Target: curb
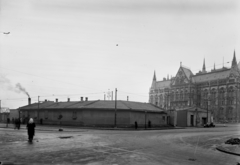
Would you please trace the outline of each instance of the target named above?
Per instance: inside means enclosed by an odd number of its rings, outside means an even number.
[[[233,155],[240,156],[240,154],[238,153],[232,152],[225,150],[223,147],[219,146],[221,147],[216,147],[217,150],[225,153]]]

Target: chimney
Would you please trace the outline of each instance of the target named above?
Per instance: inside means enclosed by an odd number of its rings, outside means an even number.
[[[83,97],[81,97],[81,101],[83,101]]]
[[[58,99],[56,97],[56,102],[58,102]]]
[[[88,101],[88,97],[85,97],[85,101]]]
[[[127,96],[127,101],[129,101],[129,96]]]
[[[29,96],[28,101],[28,105],[32,104],[31,103],[31,98]]]
[[[70,102],[70,98],[68,98],[68,102]]]
[[[47,99],[45,99],[45,102],[47,102]]]

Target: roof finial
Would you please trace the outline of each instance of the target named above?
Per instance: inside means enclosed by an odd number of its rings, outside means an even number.
[[[180,68],[182,66],[182,62],[180,62]]]
[[[155,71],[154,69],[154,74],[153,81],[156,81],[156,76]]]
[[[204,59],[202,71],[205,72],[206,72],[205,61],[205,57]]]

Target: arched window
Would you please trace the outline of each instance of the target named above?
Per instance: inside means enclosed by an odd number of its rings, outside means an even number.
[[[219,105],[225,105],[224,95],[225,93],[224,88],[221,88],[219,91]]]
[[[224,92],[225,94],[224,88],[221,88],[219,91],[219,99],[224,99]]]
[[[158,105],[158,98],[156,94],[155,97],[155,105]]]
[[[172,101],[174,101],[174,93],[173,91],[170,95],[171,102]]]
[[[179,100],[179,96],[177,95],[179,95],[178,90],[175,94],[175,98],[177,99],[174,100],[178,101]]]
[[[183,91],[180,91],[180,100],[183,100]]]
[[[227,101],[228,106],[229,105],[233,105],[234,95],[234,90],[232,86],[228,88]]]
[[[216,105],[216,91],[217,90],[213,89],[211,91],[211,105]]]
[[[162,94],[158,97],[160,97],[160,105],[161,107],[163,103],[163,99]]]

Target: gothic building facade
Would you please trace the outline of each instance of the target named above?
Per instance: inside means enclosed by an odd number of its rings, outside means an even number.
[[[237,122],[239,121],[240,111],[239,112],[240,106],[240,84],[239,86],[240,78],[240,70],[239,68],[240,64],[237,64],[235,53],[235,50],[234,53],[232,63],[230,68],[224,67],[219,69],[215,69],[215,64],[211,71],[206,71],[205,62],[205,58],[204,61],[202,70],[195,74],[188,68],[181,65],[180,66],[177,73],[175,77],[171,78],[165,78],[161,81],[157,81],[156,75],[154,71],[153,81],[149,93],[149,102],[167,110],[179,110],[191,107],[201,108],[211,112],[215,122]]]

